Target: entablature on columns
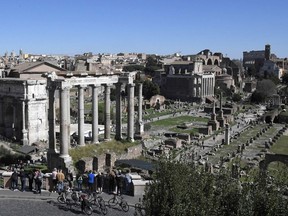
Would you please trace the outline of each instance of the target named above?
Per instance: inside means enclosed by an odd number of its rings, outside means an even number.
[[[119,75],[104,76],[94,77],[76,77],[56,79],[50,83],[49,82],[50,86],[54,81],[56,87],[59,89],[67,88],[71,88],[75,86],[91,86],[112,85],[117,83],[130,84],[134,82],[136,75],[137,72],[130,72],[128,73],[123,73]]]

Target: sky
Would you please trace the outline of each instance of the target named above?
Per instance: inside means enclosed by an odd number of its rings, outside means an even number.
[[[143,53],[164,55],[178,52],[183,55],[190,54],[195,54],[205,49],[209,49],[213,52],[220,52],[231,58],[243,58],[243,51],[263,50],[266,44],[271,44],[271,52],[280,57],[288,57],[288,45],[287,41],[288,31],[288,0],[282,0],[184,0],[24,0],[0,0],[0,55],[13,51],[18,54],[21,48],[24,53],[39,54],[64,54],[68,55],[83,54],[84,52],[101,53],[139,52]]]

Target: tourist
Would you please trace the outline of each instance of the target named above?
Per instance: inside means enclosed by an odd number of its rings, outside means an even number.
[[[96,191],[97,189],[97,171],[94,170],[93,172],[94,176],[94,182],[93,187],[93,191]]]
[[[73,179],[74,181],[73,176],[73,172],[72,174],[71,170],[69,170],[67,175],[66,178],[68,182],[69,188],[72,188],[73,186]]]
[[[35,174],[35,178],[34,176],[36,186],[36,190],[35,193],[37,193],[41,194],[41,189],[42,185],[43,177],[44,176],[40,169],[36,171]]]
[[[57,186],[57,175],[58,171],[57,173],[57,168],[54,168],[52,172],[51,179],[52,177],[52,188],[51,192],[56,192],[57,188],[56,190]]]
[[[77,179],[77,186],[79,191],[82,192],[83,178],[82,174],[80,174]]]
[[[21,191],[24,192],[25,190],[26,176],[26,172],[25,174],[24,168],[21,168],[19,175],[21,184]]]
[[[16,170],[15,168],[11,176],[11,190],[13,190],[13,191],[17,189],[18,189],[18,172]]]
[[[88,188],[89,192],[91,192],[92,194],[93,190],[94,180],[95,176],[92,171],[93,170],[90,170],[88,176]]]
[[[109,193],[115,193],[116,181],[116,175],[114,171],[115,170],[110,170],[108,177],[109,179]]]
[[[116,177],[117,191],[117,195],[122,195],[123,193],[123,188],[124,180],[125,176],[121,173],[121,169],[120,171],[119,169],[118,174]]]
[[[62,171],[61,169],[60,169],[56,176],[57,180],[57,191],[59,194],[62,190],[63,192],[64,186],[64,182],[65,176]]]
[[[132,177],[130,173],[130,170],[127,170],[127,173],[125,175],[125,193],[126,195],[130,195],[131,191],[132,181]]]
[[[96,178],[97,178],[97,191],[100,193],[104,192],[103,191],[104,178],[104,174],[99,172]]]
[[[32,170],[28,173],[27,178],[28,176],[29,190],[32,191],[33,189],[33,184],[34,176],[34,172]]]

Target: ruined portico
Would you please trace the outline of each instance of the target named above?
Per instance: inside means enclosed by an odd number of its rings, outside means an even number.
[[[92,143],[98,143],[98,98],[99,88],[104,85],[104,102],[105,108],[104,137],[105,140],[111,140],[111,129],[110,108],[111,104],[110,99],[110,94],[112,85],[116,85],[116,130],[115,139],[122,139],[121,98],[121,85],[128,85],[128,111],[127,134],[127,140],[134,141],[134,85],[135,87],[134,81],[136,72],[131,73],[125,73],[118,75],[109,75],[93,77],[82,77],[48,78],[47,86],[49,90],[49,140],[48,163],[49,168],[58,167],[60,166],[68,168],[71,163],[71,159],[68,153],[70,142],[70,88],[78,88],[78,145],[83,146],[85,145],[84,134],[84,93],[83,95],[84,88],[91,87],[92,89]],[[59,89],[60,97],[60,152],[56,152],[55,125],[55,91]],[[57,161],[59,158],[64,160]]]

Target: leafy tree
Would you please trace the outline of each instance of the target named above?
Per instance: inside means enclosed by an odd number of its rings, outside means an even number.
[[[158,85],[149,80],[145,80],[143,83],[143,95],[145,99],[149,99],[153,96],[159,94],[160,94],[160,89]]]
[[[146,215],[150,216],[154,215],[161,216],[176,216],[180,215],[187,216],[194,216],[192,215],[203,216],[210,215],[214,216],[221,215],[225,216],[238,215],[253,216],[257,215],[261,216],[272,215],[288,215],[288,201],[284,195],[284,190],[285,184],[281,183],[272,185],[268,183],[266,174],[261,172],[253,182],[242,184],[237,178],[232,178],[230,170],[226,170],[222,169],[219,174],[212,174],[204,168],[198,168],[192,163],[189,155],[184,155],[180,156],[180,160],[175,160],[175,155],[170,156],[163,158],[158,161],[153,181],[146,189],[145,197],[143,201],[146,211]]]
[[[272,80],[268,79],[264,79],[260,81],[259,80],[257,84],[256,91],[252,93],[251,100],[251,102],[260,103],[265,101],[266,99],[274,94],[278,93],[277,92],[276,86]]]
[[[159,57],[157,56],[149,56],[146,61],[146,66],[144,70],[145,74],[149,75],[154,76],[156,70],[161,69],[162,67],[162,66],[159,62]]]

